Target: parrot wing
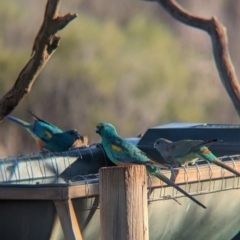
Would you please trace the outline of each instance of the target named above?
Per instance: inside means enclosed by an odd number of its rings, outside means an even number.
[[[40,122],[45,123],[45,124],[53,127],[54,128],[58,128],[56,126],[40,118],[33,113],[29,110],[28,111],[35,119],[36,120]]]
[[[192,151],[196,151],[198,149],[202,146],[203,141],[199,140],[190,140],[186,139],[188,140],[175,141],[177,142],[169,143],[167,149],[169,156],[170,159],[179,158],[183,157],[192,152]]]
[[[214,139],[202,141],[198,144],[197,144],[194,146],[193,147],[191,151],[195,152],[196,151],[201,150],[202,147],[207,147],[211,146],[214,142],[216,142],[220,140],[216,138],[217,139]]]
[[[58,133],[62,133],[63,131],[57,127],[53,125],[46,123],[48,122],[44,122],[37,120],[35,120],[34,125],[32,130],[38,137],[44,141],[49,141],[52,137],[52,135]]]
[[[162,168],[167,168],[167,167],[150,159],[145,153],[135,146],[128,142],[126,140],[119,137],[115,137],[110,140],[111,144],[111,146],[110,144],[112,154],[114,158],[121,162],[128,163],[140,164],[140,165],[144,164],[145,165],[154,165],[155,167]]]
[[[34,114],[30,111],[28,109],[28,111],[35,119],[34,127],[33,127],[36,132],[37,133],[41,135],[43,136],[41,137],[45,137],[47,135],[45,135],[45,131],[49,132],[51,134],[58,133],[62,133],[63,131],[56,126],[42,119],[41,119]],[[47,132],[46,134],[49,135]]]
[[[50,140],[49,139],[49,144],[54,150],[55,151],[67,151],[72,146],[75,141],[74,139],[69,139],[66,134],[66,133],[62,132],[64,133],[57,133],[53,134]]]

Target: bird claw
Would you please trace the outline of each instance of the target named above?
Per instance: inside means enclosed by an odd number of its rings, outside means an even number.
[[[45,149],[43,149],[39,152],[43,154],[50,152],[48,151],[50,150]]]
[[[163,196],[164,201],[165,200],[172,199],[180,205],[182,204],[176,199],[176,198],[169,195],[165,196]]]
[[[46,149],[42,149],[42,150],[38,153],[42,155],[46,155],[46,156],[51,154],[53,152],[51,151]]]

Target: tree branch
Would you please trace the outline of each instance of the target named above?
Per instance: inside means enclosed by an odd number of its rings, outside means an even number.
[[[239,116],[240,116],[240,85],[233,66],[228,49],[228,41],[227,37],[226,30],[222,24],[218,21],[216,17],[213,17],[210,19],[203,18],[192,15],[186,11],[181,7],[173,0],[157,0],[158,3],[173,17],[179,21],[189,26],[201,29],[201,30],[205,31],[210,35],[212,43],[212,47],[215,61],[218,72],[222,83],[231,99],[234,106]]]
[[[69,13],[63,16],[58,16],[61,0],[48,0],[46,5],[44,19],[41,27],[35,39],[32,50],[32,57],[25,66],[20,73],[12,88],[6,93],[0,101],[0,121],[14,109],[16,108],[21,101],[31,90],[32,85],[43,68],[59,45],[60,37],[55,35],[58,31],[62,29],[78,15]]]

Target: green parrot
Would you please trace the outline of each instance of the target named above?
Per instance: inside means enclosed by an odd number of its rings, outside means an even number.
[[[30,112],[34,117],[35,119],[34,124],[31,124],[22,120],[12,116],[8,116],[6,117],[7,119],[16,123],[20,125],[26,129],[31,135],[35,140],[40,150],[45,149],[55,152],[60,152],[69,150],[70,147],[74,144],[76,140],[81,139],[81,136],[77,130],[72,130],[64,131],[64,132],[56,126],[45,121],[37,117],[37,116]]]
[[[168,162],[172,164],[183,165],[187,166],[186,165],[190,162],[195,163],[197,159],[201,158],[202,159],[206,160],[211,163],[213,163],[229,171],[238,176],[240,176],[240,173],[236,170],[225,164],[216,157],[207,147],[211,145],[215,142],[219,140],[218,139],[214,139],[205,141],[199,140],[184,140],[173,142],[166,139],[160,138],[155,141],[154,146],[159,152],[166,162]]]
[[[102,144],[105,151],[108,157],[114,164],[119,165],[123,165],[136,164],[145,165],[148,173],[158,178],[169,185],[174,187],[180,192],[189,198],[197,204],[204,208],[207,208],[203,204],[198,201],[197,200],[174,183],[163,174],[161,172],[160,167],[163,166],[159,164],[150,159],[146,154],[135,146],[119,136],[114,126],[110,124],[105,122],[100,122],[96,128],[96,132],[101,135],[102,140]]]

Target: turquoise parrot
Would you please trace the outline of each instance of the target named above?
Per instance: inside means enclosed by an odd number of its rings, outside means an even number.
[[[81,138],[81,136],[78,132],[77,130],[69,130],[64,132],[60,129],[52,124],[49,123],[37,117],[37,116],[30,112],[34,117],[35,119],[34,124],[31,124],[19,119],[12,116],[7,116],[6,118],[24,127],[31,135],[35,140],[38,146],[41,150],[44,149],[55,152],[67,151],[73,145],[76,140]]]
[[[96,126],[96,132],[102,137],[102,141],[103,147],[108,157],[114,164],[119,165],[123,165],[136,164],[145,165],[148,173],[155,176],[169,185],[174,187],[180,192],[202,207],[206,208],[203,204],[198,201],[197,200],[174,183],[163,174],[161,172],[159,166],[162,166],[152,160],[142,151],[135,146],[119,136],[114,126],[108,123],[102,122]]]
[[[205,141],[199,140],[184,140],[173,142],[170,141],[166,139],[160,138],[155,141],[154,146],[160,153],[166,162],[173,164],[187,165],[190,162],[195,163],[196,160],[200,158],[206,160],[211,163],[213,163],[237,175],[238,176],[240,176],[240,173],[236,170],[225,164],[216,157],[208,148],[211,145],[215,142],[219,140],[218,139],[214,139]]]

